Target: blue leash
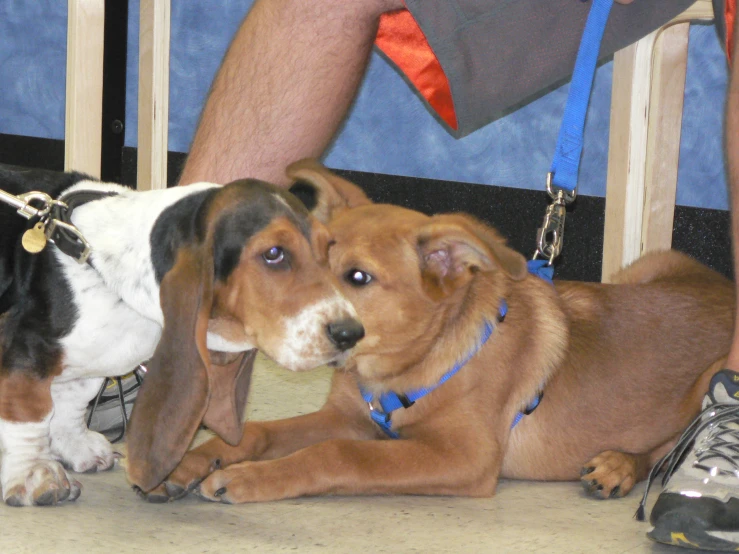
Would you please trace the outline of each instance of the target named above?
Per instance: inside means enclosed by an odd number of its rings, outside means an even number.
[[[578,52],[553,159],[547,178],[546,189],[553,202],[548,206],[542,226],[537,233],[537,249],[534,259],[540,256],[548,259],[550,266],[561,251],[563,240],[566,206],[575,200],[579,169],[584,139],[584,128],[600,46],[610,12],[613,4],[613,0],[592,0],[592,5],[586,22]]]
[[[537,232],[537,251],[527,267],[531,273],[551,283],[553,275],[553,260],[561,252],[566,210],[565,206],[575,200],[580,160],[582,152],[585,122],[601,41],[614,0],[593,0],[581,40],[552,164],[547,179],[547,190],[553,202],[547,209],[543,225]],[[491,335],[494,328],[487,320],[477,346],[462,361],[458,362],[433,386],[419,389],[403,394],[388,392],[375,399],[374,395],[360,386],[360,392],[369,406],[371,418],[392,438],[400,438],[391,428],[391,412],[401,408],[409,408],[419,399],[433,391],[459,371],[482,347]],[[510,428],[515,427],[525,415],[531,413],[538,405],[541,399],[540,393],[523,412],[518,412]],[[503,300],[498,318],[500,323],[507,312],[507,305]],[[372,406],[374,399],[381,405],[380,411]],[[541,255],[547,259],[536,259]]]
[[[614,0],[591,0],[593,3],[587,19],[577,56],[566,104],[550,171],[553,176],[552,181],[555,186],[573,192],[577,185],[579,165],[582,151],[585,122],[601,41]]]

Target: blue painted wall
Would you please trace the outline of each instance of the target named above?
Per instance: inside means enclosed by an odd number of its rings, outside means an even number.
[[[437,124],[394,70],[379,55],[373,55],[368,75],[345,126],[326,156],[326,164],[338,168],[524,188],[542,188],[554,147],[568,86],[562,87],[461,140],[453,139]],[[0,0],[0,132],[62,139],[64,123],[64,73],[66,41],[66,0]],[[727,199],[721,140],[722,116],[727,74],[725,59],[712,26],[696,25],[692,27],[678,185],[678,204],[726,209]],[[173,2],[170,89],[170,150],[187,151],[207,91],[231,37],[251,5],[251,0],[205,0],[198,2]],[[584,194],[604,196],[605,188],[612,63],[598,69],[587,127],[579,190]],[[130,2],[126,145],[136,145],[136,84],[138,21],[138,0]]]

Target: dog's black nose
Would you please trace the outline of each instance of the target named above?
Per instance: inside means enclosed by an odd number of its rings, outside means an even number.
[[[350,349],[360,340],[364,337],[364,329],[361,323],[354,319],[346,319],[338,321],[332,322],[327,325],[327,333],[331,341],[342,351]]]

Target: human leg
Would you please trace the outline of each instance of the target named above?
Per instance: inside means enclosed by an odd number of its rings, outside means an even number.
[[[180,182],[185,184],[203,180],[224,183],[238,178],[253,177],[283,184],[287,183],[284,171],[286,166],[300,158],[320,156],[335,134],[353,101],[367,66],[380,15],[385,12],[404,7],[401,0],[257,0],[233,40],[215,79],[200,120]]]
[[[653,526],[648,535],[656,541],[697,549],[739,551],[739,328],[736,324],[739,319],[738,311],[735,315],[735,330],[725,370],[713,377],[703,404],[704,412],[691,426],[681,443],[684,449],[676,451],[673,458],[676,468],[672,472],[670,460],[664,464],[669,478],[652,511],[650,521]],[[739,66],[736,62],[739,50],[735,39],[731,54],[730,77],[726,103],[724,132],[732,217],[732,237],[735,276],[739,275]],[[738,25],[733,31],[736,36]]]

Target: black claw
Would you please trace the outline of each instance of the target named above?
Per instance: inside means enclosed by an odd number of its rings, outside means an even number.
[[[595,469],[596,468],[591,466],[589,467],[582,467],[580,472],[580,476],[583,476],[592,473]]]
[[[161,494],[149,494],[147,495],[146,496],[146,500],[150,503],[156,503],[154,504],[162,503],[166,503],[170,500],[169,497]]]
[[[183,497],[187,495],[187,490],[179,485],[175,485],[169,482],[165,482],[165,489],[170,498],[174,499],[178,499]]]
[[[9,496],[5,501],[6,505],[7,505],[11,507],[21,507],[24,505],[23,504],[20,498],[16,496]]]
[[[48,506],[53,505],[57,503],[57,496],[56,491],[50,490],[37,497],[34,501],[34,505],[39,506]]]
[[[219,497],[226,493],[227,491],[226,487],[223,487],[214,492],[214,496]]]
[[[620,485],[617,485],[617,486],[613,488],[609,496],[611,498],[617,498],[620,492]]]
[[[133,484],[132,489],[140,499],[146,500],[147,496],[139,486]]]
[[[197,479],[190,483],[187,488],[187,491],[190,492],[196,491],[204,479],[202,477],[201,479]]]
[[[66,499],[70,502],[73,502],[77,500],[81,494],[82,489],[82,485],[77,480],[73,480],[71,484],[70,493],[69,497]]]

